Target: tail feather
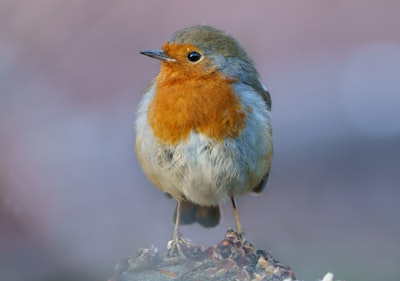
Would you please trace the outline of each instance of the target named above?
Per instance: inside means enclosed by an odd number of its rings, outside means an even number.
[[[181,211],[180,224],[183,225],[191,224],[196,222],[203,226],[207,228],[214,227],[219,224],[220,218],[221,218],[221,214],[219,206],[201,206],[193,203],[189,201],[182,201],[181,204]],[[173,221],[175,224],[176,218],[177,207],[176,206],[173,216]]]

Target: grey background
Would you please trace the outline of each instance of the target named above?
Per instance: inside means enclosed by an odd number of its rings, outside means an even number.
[[[159,48],[173,32],[189,25],[201,23],[213,25],[227,31],[240,41],[255,61],[264,82],[272,93],[275,153],[269,190],[258,197],[246,196],[238,200],[238,208],[248,238],[259,248],[270,250],[277,259],[292,266],[301,279],[313,280],[332,270],[338,279],[355,280],[399,280],[400,244],[399,196],[400,178],[400,34],[400,3],[396,1],[191,1],[65,1],[59,0],[3,1],[0,7],[0,280],[107,280],[117,260],[129,255],[134,249],[154,244],[162,250],[172,235],[171,217],[175,202],[166,198],[148,182],[138,166],[134,153],[134,122],[136,106],[146,85],[158,72],[159,63],[138,54],[141,49]],[[180,228],[184,234],[200,244],[209,245],[222,239],[226,229],[235,225],[230,205],[225,203],[223,222],[215,229],[204,229],[196,225]]]

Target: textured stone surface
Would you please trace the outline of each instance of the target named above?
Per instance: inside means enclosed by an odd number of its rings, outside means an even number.
[[[185,256],[169,257],[161,255],[157,248],[153,247],[144,249],[138,249],[134,255],[117,264],[114,276],[108,281],[159,280],[259,280],[273,281],[292,280],[296,280],[296,277],[290,266],[286,266],[280,263],[272,257],[272,255],[262,250],[258,250],[248,241],[243,236],[232,230],[228,230],[223,240],[216,245],[208,247],[199,246],[182,239],[181,249]]]

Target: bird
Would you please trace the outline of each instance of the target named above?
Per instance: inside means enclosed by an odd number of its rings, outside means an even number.
[[[271,113],[271,96],[267,89],[261,82],[253,61],[238,41],[225,31],[206,25],[193,25],[175,32],[169,40],[163,44],[161,49],[149,49],[141,51],[143,55],[159,60],[161,64],[158,75],[150,82],[139,102],[135,124],[136,136],[135,149],[139,165],[150,181],[160,190],[177,201],[173,219],[175,224],[170,255],[182,254],[180,246],[182,242],[179,232],[179,224],[190,224],[196,222],[205,227],[214,227],[220,222],[221,214],[219,206],[226,201],[231,201],[238,233],[242,234],[243,228],[240,222],[235,197],[249,193],[259,194],[265,187],[269,180],[273,151]]]

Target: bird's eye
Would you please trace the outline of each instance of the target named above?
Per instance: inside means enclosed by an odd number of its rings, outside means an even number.
[[[188,60],[191,62],[198,62],[196,61],[200,60],[201,56],[201,54],[197,52],[190,52],[187,56]]]

